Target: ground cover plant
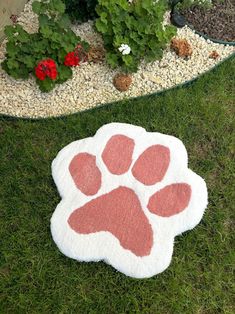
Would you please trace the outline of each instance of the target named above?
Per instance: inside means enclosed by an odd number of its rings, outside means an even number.
[[[234,258],[234,191],[233,186],[235,166],[233,161],[234,151],[234,107],[235,85],[234,79],[235,61],[234,57],[213,71],[204,76],[190,86],[166,92],[160,96],[151,96],[135,100],[130,100],[70,116],[62,118],[34,121],[0,118],[0,171],[1,175],[0,196],[0,235],[1,241],[0,274],[0,313],[8,313],[154,313],[206,313],[210,314],[219,313],[233,314],[235,309],[234,298],[233,264]],[[61,148],[73,141],[93,135],[100,126],[113,121],[130,123],[142,126],[148,130],[174,135],[184,142],[190,157],[189,167],[205,179],[209,190],[209,206],[201,223],[196,229],[176,238],[174,255],[171,266],[161,275],[145,280],[134,280],[114,271],[112,267],[102,263],[79,263],[63,256],[52,241],[49,226],[50,217],[60,199],[51,176],[51,162]]]
[[[104,45],[107,51],[106,57],[109,64],[113,67],[121,66],[125,72],[136,72],[141,61],[144,59],[148,62],[153,61],[162,57],[164,49],[171,39],[176,33],[175,27],[171,25],[163,26],[164,15],[169,7],[167,2],[164,0],[160,0],[156,3],[151,0],[128,1],[124,0],[113,0],[109,1],[103,0],[99,0],[96,9],[99,17],[96,21],[96,28],[102,35],[104,41]]]
[[[85,42],[70,29],[70,21],[68,17],[65,13],[65,6],[62,1],[52,0],[42,0],[41,2],[37,1],[32,2],[33,11],[38,15],[39,27],[38,32],[31,34],[25,31],[22,26],[18,24],[11,26],[6,26],[5,31],[8,41],[6,48],[6,57],[2,64],[2,68],[11,76],[16,79],[28,79],[31,74],[35,76],[40,89],[44,92],[48,92],[54,88],[56,84],[63,83],[73,76],[71,66],[77,66],[83,59],[88,49],[89,45]]]

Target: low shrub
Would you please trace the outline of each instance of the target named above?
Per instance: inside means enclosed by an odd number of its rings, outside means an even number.
[[[6,26],[5,33],[8,39],[6,50],[6,57],[2,64],[2,68],[11,76],[17,79],[27,79],[31,73],[36,77],[36,81],[42,92],[47,92],[53,89],[57,83],[62,83],[72,77],[72,71],[71,66],[79,65],[85,56],[89,46],[86,42],[82,42],[80,38],[70,29],[70,21],[67,15],[64,14],[65,10],[65,4],[60,0],[43,0],[33,2],[33,11],[38,14],[39,26],[38,32],[31,34],[25,31],[20,25]]]
[[[96,21],[96,28],[102,35],[107,53],[106,55],[108,63],[113,67],[121,66],[124,72],[136,72],[142,59],[148,61],[153,61],[162,57],[163,51],[167,44],[176,33],[175,27],[171,25],[163,26],[164,15],[169,8],[168,4],[166,0],[152,1],[154,0],[108,0],[98,0],[98,5],[96,9],[99,17]]]

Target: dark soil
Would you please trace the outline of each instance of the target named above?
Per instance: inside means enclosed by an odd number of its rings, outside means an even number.
[[[207,9],[196,6],[192,7],[181,12],[186,19],[188,24],[192,26],[195,30],[205,34],[210,37],[214,39],[231,42],[235,42],[235,0],[212,0],[213,6],[211,9]]]

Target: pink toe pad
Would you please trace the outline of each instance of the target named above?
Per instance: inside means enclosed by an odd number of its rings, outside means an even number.
[[[123,135],[114,135],[108,141],[102,154],[102,158],[106,166],[111,173],[116,175],[120,175],[128,171],[130,166],[132,162],[132,156],[135,144],[133,139]]]
[[[139,157],[135,163],[132,169],[132,173],[135,178],[142,183],[146,185],[151,185],[155,184],[163,179],[168,168],[170,161],[170,149],[162,145],[153,145],[146,149]]]
[[[69,170],[72,177],[77,188],[83,193],[88,196],[90,195],[94,195],[97,193],[101,186],[101,173],[99,169],[96,164],[96,157],[88,153],[80,153],[73,158],[69,166]]]
[[[185,183],[178,183],[169,185],[157,192],[149,199],[148,208],[151,212],[157,215],[164,217],[169,217],[173,215],[177,214],[184,210],[188,206],[191,196],[191,186]]]

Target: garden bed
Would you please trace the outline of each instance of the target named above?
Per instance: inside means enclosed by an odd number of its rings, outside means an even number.
[[[65,115],[88,109],[106,103],[118,101],[126,98],[142,96],[148,94],[158,92],[186,82],[211,69],[217,64],[235,52],[235,47],[217,44],[203,38],[196,34],[189,27],[185,27],[177,30],[177,38],[184,38],[191,44],[193,52],[191,57],[187,59],[177,56],[175,52],[171,50],[169,45],[165,51],[162,60],[149,63],[142,62],[139,71],[133,75],[133,83],[128,91],[124,92],[119,92],[113,85],[113,76],[120,71],[113,70],[107,65],[105,61],[98,63],[86,62],[73,70],[74,74],[72,79],[61,85],[57,85],[53,91],[45,94],[40,91],[33,78],[26,80],[15,80],[10,77],[0,68],[0,113],[2,114],[20,117],[29,117],[34,118]],[[93,22],[88,22],[81,25],[73,25],[73,31],[94,46],[102,45],[102,39],[93,28]],[[25,7],[24,11],[19,17],[18,21],[28,32],[35,32],[38,26],[36,17],[31,8],[32,0]],[[0,46],[0,62],[4,60],[6,40]],[[215,50],[218,54],[216,58],[209,57]],[[170,17],[168,13],[166,20]]]
[[[182,13],[186,19],[189,24],[197,31],[206,35],[215,40],[219,40],[225,42],[235,42],[235,0],[223,0],[225,1],[217,0],[213,0],[212,3],[213,5],[210,9],[206,9],[198,6],[194,6],[188,9],[183,10]]]

